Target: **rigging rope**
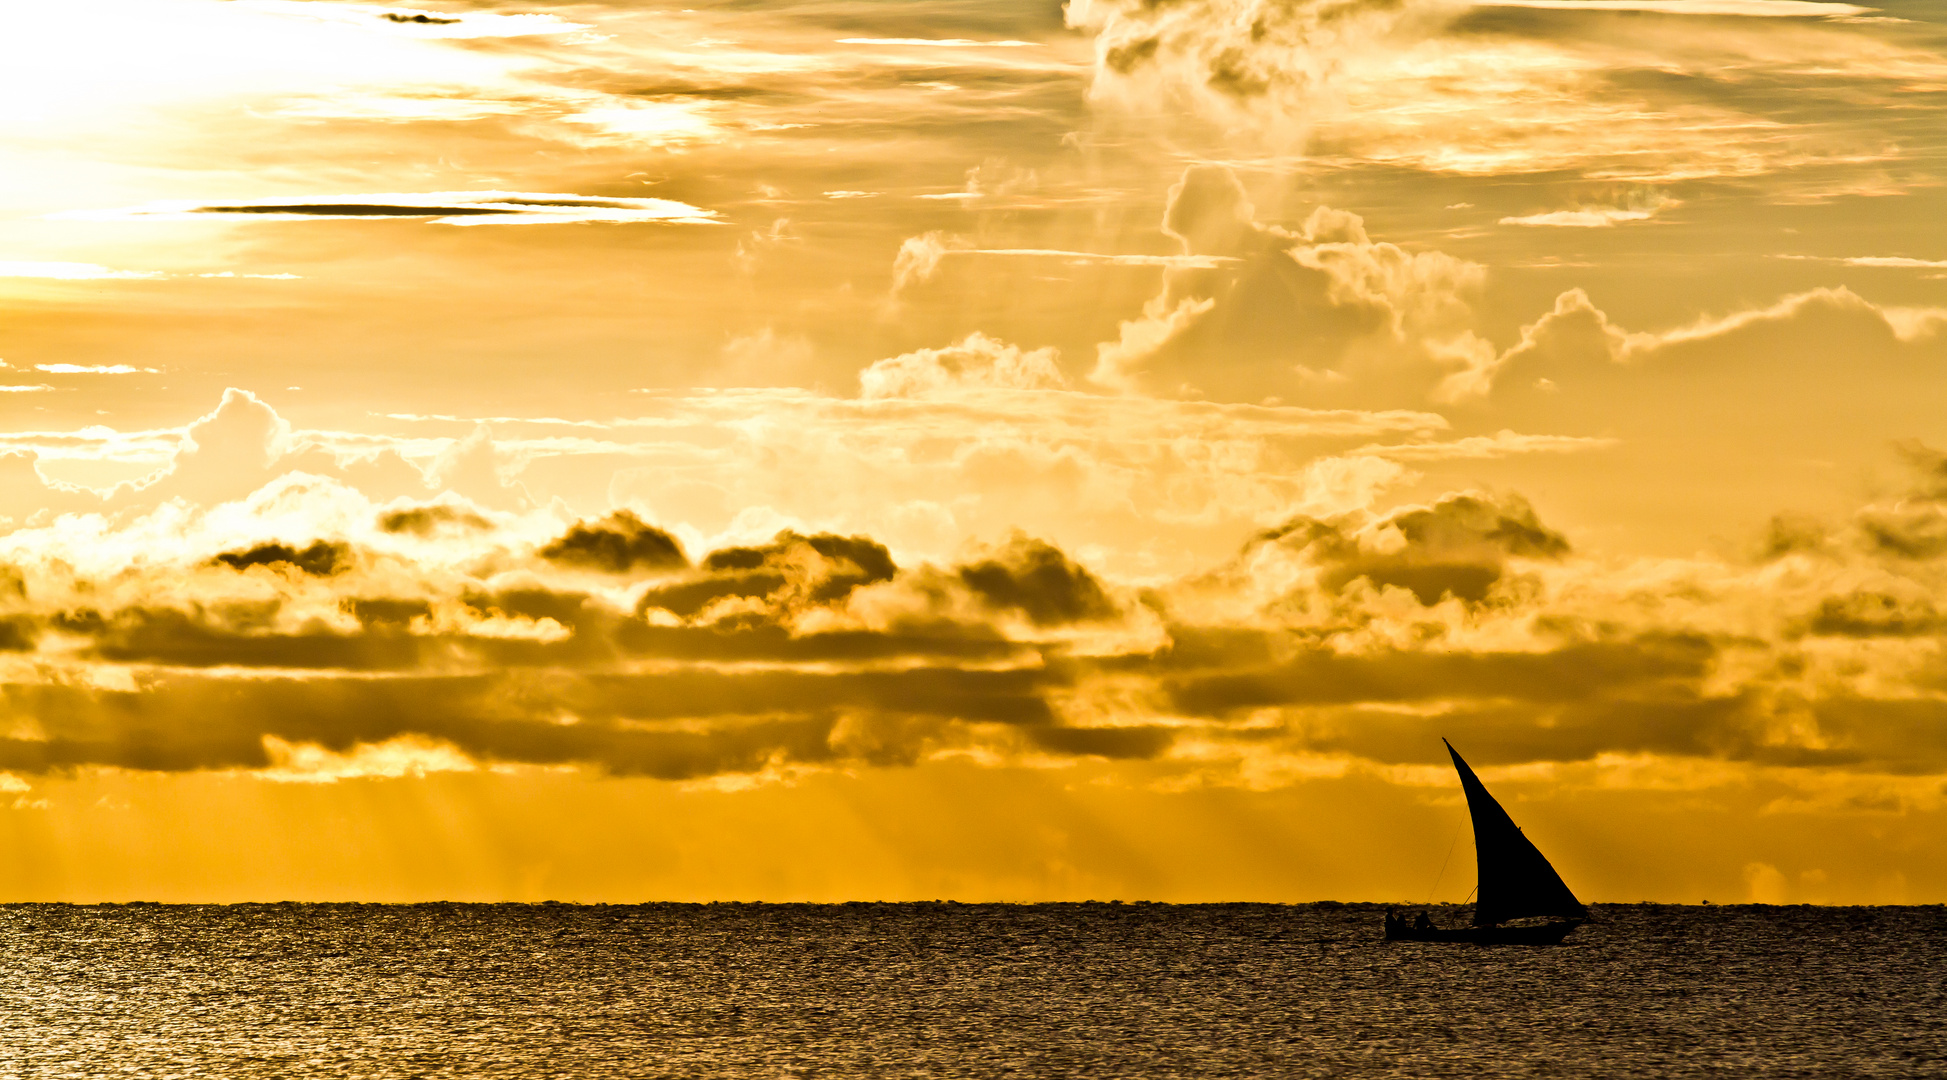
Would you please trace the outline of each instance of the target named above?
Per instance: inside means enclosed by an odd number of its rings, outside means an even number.
[[[1445,870],[1450,861],[1452,852],[1457,844],[1460,827],[1458,825],[1435,880],[1428,894],[1427,904],[1431,904],[1439,883],[1443,879]]]

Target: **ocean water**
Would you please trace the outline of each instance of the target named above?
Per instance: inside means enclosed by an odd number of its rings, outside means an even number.
[[[0,1076],[719,1077],[1947,1077],[1947,908],[1604,906],[1560,948],[1383,944],[1378,905],[938,904],[9,906],[0,909]]]

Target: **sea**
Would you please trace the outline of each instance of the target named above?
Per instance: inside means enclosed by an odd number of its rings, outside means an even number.
[[[208,906],[27,904],[0,906],[0,1077],[1080,1077],[1947,1077],[1947,907],[1604,905],[1560,947],[1384,943],[1380,904],[1150,904],[285,904]],[[1433,909],[1438,923],[1464,922],[1463,909]]]

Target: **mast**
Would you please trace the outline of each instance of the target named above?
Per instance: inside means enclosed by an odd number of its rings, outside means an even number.
[[[1474,832],[1478,869],[1478,900],[1473,921],[1476,926],[1491,926],[1517,917],[1550,916],[1582,920],[1588,913],[1549,862],[1525,836],[1453,747],[1444,739],[1466,795]]]

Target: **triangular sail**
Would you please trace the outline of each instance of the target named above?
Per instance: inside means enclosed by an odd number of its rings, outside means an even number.
[[[1478,900],[1473,921],[1475,925],[1492,925],[1516,918],[1547,916],[1583,919],[1587,912],[1539,850],[1527,839],[1449,742],[1448,748],[1467,797],[1476,844],[1478,867]]]

